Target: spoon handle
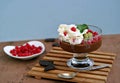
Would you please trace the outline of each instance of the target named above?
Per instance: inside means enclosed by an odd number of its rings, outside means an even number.
[[[102,64],[104,65],[94,66],[88,69],[89,70],[94,70],[103,68],[108,67],[110,67],[110,65],[106,64]]]

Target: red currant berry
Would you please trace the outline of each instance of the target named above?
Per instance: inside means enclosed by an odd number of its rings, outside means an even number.
[[[63,35],[64,34],[65,37],[67,35],[67,31],[64,31]]]
[[[88,28],[88,32],[94,33],[93,32],[93,31],[89,29]]]
[[[74,27],[73,27],[70,29],[74,32],[76,32],[76,28]]]

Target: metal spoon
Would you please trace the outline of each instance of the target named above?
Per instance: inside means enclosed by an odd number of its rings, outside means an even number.
[[[58,77],[62,78],[66,78],[71,79],[69,78],[74,78],[77,74],[78,73],[81,71],[86,71],[99,69],[107,67],[110,67],[110,65],[106,64],[102,64],[104,65],[95,66],[91,67],[86,70],[80,70],[76,72],[68,73],[60,73],[59,72]]]

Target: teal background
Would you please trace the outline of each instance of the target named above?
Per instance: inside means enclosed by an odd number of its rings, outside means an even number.
[[[58,37],[57,30],[59,24],[67,23],[65,24],[82,24],[80,23],[92,24],[98,26],[103,29],[103,34],[119,34],[120,32],[120,0],[0,0],[0,42],[3,41],[23,40],[32,39],[40,39],[52,37]]]

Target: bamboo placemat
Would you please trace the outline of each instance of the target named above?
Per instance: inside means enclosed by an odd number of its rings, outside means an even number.
[[[64,51],[59,47],[53,47],[53,49],[43,57],[43,60],[50,60],[54,61],[55,67],[56,69],[55,70],[51,70],[46,72],[44,72],[44,67],[40,66],[38,62],[28,73],[27,72],[28,76],[32,76],[38,79],[45,78],[57,80],[59,80],[71,82],[87,83],[105,83],[107,79],[107,77],[109,73],[112,66],[112,64],[115,58],[115,54],[111,53],[99,52],[95,51],[88,54],[88,56],[94,60],[94,65],[109,64],[110,66],[110,67],[97,70],[91,71],[83,71],[78,73],[76,77],[72,79],[68,79],[60,78],[56,75],[59,73],[68,72],[73,72],[77,71],[73,69],[68,67],[66,64],[67,60],[71,58],[73,56],[72,53]]]

